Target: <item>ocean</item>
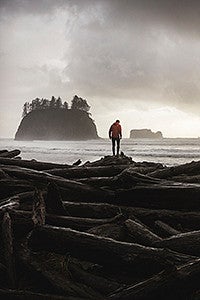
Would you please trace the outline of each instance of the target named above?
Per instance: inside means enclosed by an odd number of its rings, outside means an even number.
[[[82,141],[16,141],[12,139],[0,139],[0,149],[5,149],[10,150],[17,149],[21,149],[21,157],[24,159],[35,159],[40,161],[71,164],[79,159],[83,162],[97,160],[107,155],[111,155],[111,143],[109,139],[105,139]],[[131,156],[134,161],[138,162],[142,161],[157,162],[162,163],[168,166],[171,166],[200,160],[200,138],[192,139],[175,138],[173,139],[165,138],[160,140],[140,139],[122,139],[121,144],[121,151],[123,151],[126,156]]]

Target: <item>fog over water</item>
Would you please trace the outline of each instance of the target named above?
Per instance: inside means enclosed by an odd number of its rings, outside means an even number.
[[[131,128],[150,128],[154,131],[161,130],[165,137],[198,137],[200,133],[200,88],[199,84],[200,76],[200,2],[193,0],[157,0],[58,0],[33,0],[0,0],[0,61],[1,65],[0,78],[0,137],[14,137],[21,118],[22,107],[25,101],[30,101],[37,97],[49,98],[54,95],[70,102],[75,94],[87,99],[100,136],[107,137],[107,132],[110,125],[115,119],[120,119],[123,129],[124,136],[128,138]]]

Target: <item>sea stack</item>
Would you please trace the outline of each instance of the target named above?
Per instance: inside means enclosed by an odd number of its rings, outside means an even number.
[[[15,140],[84,140],[95,139],[99,138],[97,133],[97,129],[95,124],[88,113],[89,107],[86,101],[76,95],[72,101],[71,107],[69,110],[67,104],[63,105],[60,100],[54,98],[50,101],[45,99],[37,99],[33,100],[31,104],[25,102],[24,109],[23,118],[21,122],[15,135]]]
[[[130,131],[130,138],[141,139],[145,138],[150,139],[162,139],[163,137],[162,132],[160,131],[155,132],[155,133],[150,130],[152,129],[134,129]]]

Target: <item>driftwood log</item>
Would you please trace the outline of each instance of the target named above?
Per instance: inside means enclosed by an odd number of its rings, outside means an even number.
[[[199,175],[200,169],[200,161],[195,162],[195,161],[190,162],[192,163],[188,163],[181,165],[173,167],[170,167],[152,172],[149,174],[151,177],[162,178],[162,179],[173,178],[174,176],[178,176],[183,174],[186,175]]]
[[[67,216],[61,216],[50,214],[46,214],[45,217],[46,224],[53,225],[53,226],[69,228],[76,229],[82,231],[84,231],[94,227],[106,224],[108,225],[111,224],[115,224],[122,221],[125,217],[121,214],[117,215],[113,218],[99,219],[86,218]],[[41,221],[41,225],[44,221],[44,217],[40,210],[39,216],[38,216],[35,211],[34,218],[32,212],[27,211],[15,210],[11,209],[10,214],[12,221],[15,226],[15,230],[19,228],[19,230],[23,229],[32,230],[34,226],[34,224],[38,224],[39,220]],[[41,209],[40,206],[39,209]],[[43,205],[42,208],[43,210]]]
[[[127,219],[125,222],[126,227],[131,236],[133,236],[136,242],[142,245],[151,246],[155,243],[158,242],[160,242],[162,239],[150,230],[143,224],[142,224],[130,219]]]
[[[127,168],[127,165],[116,165],[111,167],[109,166],[87,167],[88,166],[77,167],[73,167],[65,169],[60,169],[62,168],[57,169],[47,170],[45,171],[50,174],[62,177],[68,179],[82,178],[99,177],[111,177],[116,175],[120,173],[125,169]]]
[[[86,286],[78,283],[74,283],[71,279],[69,275],[62,259],[57,255],[49,253],[39,253],[39,255],[32,252],[25,247],[20,247],[18,254],[18,258],[23,264],[27,268],[35,272],[40,276],[41,280],[47,281],[52,288],[59,293],[63,294],[63,293],[69,296],[82,297],[88,299],[103,299],[99,293],[94,291],[93,289]],[[48,259],[48,265],[46,262]]]
[[[188,292],[191,288],[191,280],[194,279],[193,283],[197,289],[199,283],[200,269],[200,261],[199,259],[195,261],[185,265],[179,267],[175,267],[159,273],[149,279],[134,285],[128,287],[123,290],[113,294],[107,299],[121,300],[122,299],[130,300],[135,299],[173,299],[188,299]]]
[[[5,172],[11,176],[17,177],[18,179],[29,180],[37,185],[39,184],[45,187],[50,183],[54,183],[59,187],[61,191],[61,195],[65,194],[64,195],[66,199],[64,200],[80,200],[80,198],[85,199],[92,201],[92,199],[97,199],[97,197],[100,199],[106,199],[114,195],[112,192],[106,191],[100,188],[95,188],[89,185],[85,184],[72,180],[67,179],[46,173],[37,171],[20,168],[15,168],[1,167]]]
[[[178,234],[154,243],[154,247],[155,245],[158,247],[166,247],[180,252],[185,253],[192,255],[200,256],[200,229],[199,231],[195,231],[183,233]]]
[[[79,261],[69,256],[67,259],[67,268],[74,279],[79,282],[87,285],[93,287],[103,295],[107,295],[117,290],[123,289],[124,285],[112,280],[109,280],[103,277],[94,274],[89,271],[84,269]]]
[[[145,162],[135,162],[127,156],[114,157],[108,156],[95,162],[88,162],[79,167],[80,159],[73,165],[45,163],[32,160],[24,160],[19,158],[20,151],[12,151],[0,150],[0,220],[1,224],[0,271],[0,296],[4,299],[119,299],[166,299],[197,300],[199,295],[200,223],[200,187],[198,179],[200,175],[199,161],[174,167],[166,167],[161,164]]]
[[[5,212],[2,223],[2,231],[3,245],[4,259],[7,272],[9,280],[9,284],[11,288],[14,288],[16,285],[16,280],[15,261],[15,255],[14,250],[13,235],[12,224],[11,219],[9,213]]]
[[[5,150],[1,151],[0,156],[0,158],[13,158],[17,156],[21,153],[21,151],[17,149],[11,151],[7,151]]]
[[[42,293],[31,292],[31,291],[16,289],[18,290],[6,289],[0,289],[0,297],[3,299],[7,299],[12,300],[10,299],[25,300],[51,300],[66,300],[66,296],[62,296],[54,294]],[[67,296],[67,300],[82,300],[86,298],[84,298]]]
[[[35,160],[23,160],[25,159],[17,160],[11,159],[0,156],[0,164],[3,165],[13,166],[17,166],[25,168],[30,168],[28,169],[36,170],[40,171],[53,169],[58,168],[62,168],[67,169],[65,168],[71,167],[71,165],[63,164],[59,164],[43,162],[39,162]]]
[[[161,236],[168,237],[174,235],[176,235],[180,233],[181,232],[175,229],[171,226],[159,220],[158,220],[156,221],[155,222],[155,227],[158,231]]]
[[[0,197],[1,199],[4,198],[14,195],[15,195],[18,193],[20,193],[32,190],[34,189],[33,185],[29,182],[24,180],[25,181],[14,179],[0,179]]]
[[[48,225],[34,228],[29,237],[29,246],[35,250],[50,250],[59,253],[66,253],[66,251],[71,252],[76,256],[82,259],[91,260],[101,263],[120,265],[124,264],[126,267],[131,267],[143,269],[147,272],[148,264],[158,267],[172,263],[176,263],[178,264],[190,261],[195,258],[193,256],[183,255],[166,249],[145,247],[138,244],[128,243],[116,241],[112,239],[98,236],[70,229],[70,228],[60,228]]]

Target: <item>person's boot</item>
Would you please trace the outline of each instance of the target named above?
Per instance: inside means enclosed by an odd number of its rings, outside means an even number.
[[[117,148],[117,155],[115,156],[119,157],[119,148]]]

